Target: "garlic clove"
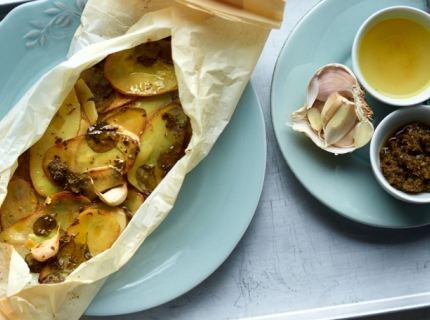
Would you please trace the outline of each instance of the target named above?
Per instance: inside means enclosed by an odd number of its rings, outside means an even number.
[[[367,144],[371,139],[373,135],[374,131],[374,127],[373,127],[372,123],[371,123],[367,121],[362,121],[364,122],[359,122],[354,128],[354,146],[358,148],[363,146]]]
[[[322,120],[324,126],[328,125],[327,124],[333,117],[342,105],[344,99],[341,95],[336,92],[330,95],[324,104],[324,106],[321,112],[321,116]]]
[[[318,109],[313,107],[314,108],[309,109],[308,113],[307,115],[311,126],[314,131],[319,132],[322,130],[323,126],[323,122],[321,117],[321,113]]]
[[[116,187],[109,190],[105,192],[99,192],[96,188],[95,191],[98,196],[99,196],[100,200],[106,204],[111,206],[115,206],[119,205],[124,202],[127,196],[128,190],[127,183],[125,182],[121,185]]]
[[[353,126],[348,132],[348,133],[335,143],[333,143],[334,148],[335,147],[342,148],[354,147],[354,138],[355,126]]]
[[[341,106],[327,125],[324,130],[325,136],[325,141],[328,146],[335,143],[345,136],[352,127],[356,121],[355,104],[351,102],[346,99],[344,99]]]
[[[56,235],[50,239],[44,241],[39,243],[36,245],[30,250],[32,255],[34,259],[38,261],[43,262],[54,256],[58,253],[59,249],[59,242],[60,236],[59,227],[56,234]]]

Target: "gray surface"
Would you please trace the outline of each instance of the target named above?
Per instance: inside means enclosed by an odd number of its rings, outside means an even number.
[[[273,70],[279,52],[286,38],[301,17],[320,0],[287,0],[286,14],[282,28],[272,32],[252,77],[262,105],[267,129],[268,149],[267,174],[260,202],[251,225],[238,245],[222,266],[200,285],[177,299],[155,308],[130,315],[107,317],[102,319],[237,319],[254,317],[280,319],[304,319],[341,318],[417,306],[430,305],[430,253],[430,227],[401,230],[378,229],[349,221],[323,206],[302,187],[283,159],[274,136],[270,112],[270,89]],[[430,319],[429,308],[369,317],[368,320],[381,319]],[[81,317],[85,320],[98,319],[102,317]]]
[[[17,6],[21,4],[33,0],[0,0],[0,21],[5,17],[8,12]]]

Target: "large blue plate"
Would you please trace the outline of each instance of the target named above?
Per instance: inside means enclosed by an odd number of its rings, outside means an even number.
[[[230,123],[206,158],[187,176],[174,208],[162,224],[143,244],[128,264],[109,277],[87,310],[86,315],[111,315],[135,312],[159,305],[183,294],[208,277],[230,254],[248,227],[258,203],[264,179],[266,160],[266,140],[264,122],[258,99],[252,85],[248,84]],[[0,117],[4,116],[34,82],[45,72],[65,59],[71,38],[79,23],[80,5],[82,1],[69,0],[55,1],[49,0],[26,4],[15,9],[0,23],[0,61]]]
[[[424,0],[326,0],[321,2],[306,15],[295,28],[287,40],[279,56],[273,78],[271,97],[271,108],[275,134],[282,153],[291,169],[306,188],[324,204],[346,217],[359,222],[379,227],[404,228],[422,226],[430,223],[430,205],[415,205],[402,202],[393,198],[382,189],[376,181],[371,170],[369,158],[369,145],[357,150],[351,154],[335,156],[318,148],[305,136],[295,132],[285,125],[291,113],[304,105],[307,84],[317,69],[326,64],[335,62],[344,64],[351,68],[351,50],[354,37],[360,26],[371,14],[383,8],[398,5],[405,5],[425,9]],[[374,123],[376,126],[381,119],[396,108],[378,102],[368,96],[369,104],[375,112]]]

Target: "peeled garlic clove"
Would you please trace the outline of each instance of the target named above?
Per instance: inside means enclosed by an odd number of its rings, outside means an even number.
[[[351,152],[367,143],[371,138],[373,134],[373,126],[370,121],[373,113],[369,107],[365,99],[365,95],[352,71],[344,65],[334,63],[322,67],[316,72],[309,82],[306,93],[306,99],[303,107],[291,114],[292,126],[294,130],[303,133],[312,139],[315,144],[326,151],[337,154],[341,154]],[[322,128],[320,128],[320,120],[322,123]],[[315,109],[319,111],[320,115],[318,113]]]
[[[361,147],[365,145],[370,141],[372,136],[373,136],[374,130],[373,124],[367,121],[362,121],[357,124],[354,128],[354,144],[357,148]]]
[[[127,183],[125,182],[121,185],[111,189],[105,192],[99,192],[96,188],[95,191],[98,196],[99,196],[100,200],[106,204],[111,206],[115,206],[119,205],[124,202],[127,196],[128,190]]]
[[[343,148],[347,147],[351,147],[354,146],[354,138],[355,126],[353,126],[346,135],[335,143],[332,145],[335,147]]]
[[[323,126],[322,118],[321,116],[321,112],[316,108],[310,108],[308,114],[308,118],[311,126],[315,131],[319,132],[322,130]]]
[[[355,107],[354,103],[350,102],[345,98],[337,111],[324,129],[325,137],[325,141],[328,146],[337,142],[341,139],[349,132],[356,121]]]
[[[322,121],[324,126],[330,121],[342,105],[344,99],[341,95],[336,92],[336,93],[331,94],[325,102],[321,114]]]
[[[54,256],[58,253],[59,249],[59,243],[60,235],[59,230],[58,228],[56,235],[52,238],[39,243],[31,249],[31,253],[34,259],[38,261],[43,262]]]

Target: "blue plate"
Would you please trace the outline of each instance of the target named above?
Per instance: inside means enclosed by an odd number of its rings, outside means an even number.
[[[321,66],[335,62],[346,65],[351,69],[351,54],[352,44],[356,33],[363,22],[376,11],[390,6],[401,5],[412,6],[425,10],[425,0],[326,0],[321,2],[310,11],[294,29],[281,50],[275,69],[272,85],[271,100],[271,108],[275,134],[282,153],[291,169],[306,188],[323,203],[340,214],[355,221],[379,227],[398,228],[408,228],[430,224],[430,205],[413,205],[395,199],[381,188],[374,177],[370,166],[369,153],[369,145],[359,149],[350,154],[336,156],[320,149],[313,144],[310,139],[294,131],[284,124],[289,120],[290,114],[304,105],[307,85],[312,76]],[[369,104],[375,113],[373,122],[376,126],[385,116],[397,108],[380,103],[367,96]]]
[[[227,258],[246,230],[256,209],[263,186],[266,162],[266,139],[263,115],[253,86],[249,83],[244,92],[230,123],[220,137],[209,154],[186,178],[174,208],[165,220],[145,241],[128,264],[109,277],[85,313],[89,315],[110,315],[136,312],[159,305],[183,294],[204,280]],[[25,4],[13,10],[0,24],[0,71],[0,117],[4,116],[26,91],[41,75],[65,59],[72,36],[78,26],[82,2],[71,0],[53,1],[49,0]]]

